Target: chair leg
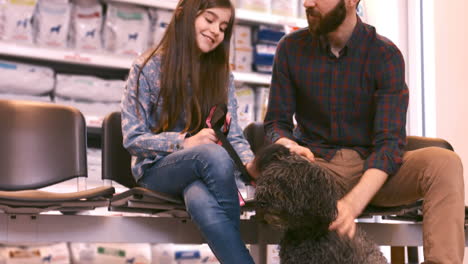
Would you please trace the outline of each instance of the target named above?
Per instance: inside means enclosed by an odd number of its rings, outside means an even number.
[[[408,264],[419,264],[419,258],[418,247],[407,247]]]
[[[403,247],[392,246],[391,249],[391,264],[405,264],[405,248]]]

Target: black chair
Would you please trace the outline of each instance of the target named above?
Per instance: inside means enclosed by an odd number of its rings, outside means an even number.
[[[382,207],[369,205],[362,214],[360,218],[375,216],[382,216],[383,219],[414,221],[422,221],[422,199],[411,204],[393,207]],[[259,150],[268,143],[265,138],[263,123],[257,122],[248,125],[244,130],[244,135],[249,142],[254,153]],[[453,147],[445,140],[438,138],[431,138],[415,136],[407,136],[408,141],[405,150],[408,151],[426,147],[439,147],[448,149],[453,151]]]
[[[123,146],[123,140],[121,128],[121,116],[120,112],[114,112],[107,115],[103,121],[102,150],[102,179],[116,182],[128,188],[128,190],[114,195],[110,202],[109,210],[113,211],[142,213],[155,214],[162,216],[179,217],[183,218],[188,217],[184,204],[181,198],[175,197],[139,186],[132,175],[131,170],[131,156]]]
[[[6,213],[29,213],[34,214],[54,210],[65,212],[73,212],[92,209],[107,206],[110,198],[115,190],[111,187],[100,187],[88,190],[66,193],[59,193],[40,191],[38,189],[78,177],[87,177],[86,140],[86,128],[83,115],[77,109],[48,103],[41,103],[21,101],[0,100],[0,155],[0,210]]]

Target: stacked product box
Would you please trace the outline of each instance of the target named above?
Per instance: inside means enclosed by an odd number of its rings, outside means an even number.
[[[255,30],[254,37],[254,69],[258,72],[267,73],[271,73],[277,44],[281,38],[285,35],[285,31],[283,27],[261,25]]]

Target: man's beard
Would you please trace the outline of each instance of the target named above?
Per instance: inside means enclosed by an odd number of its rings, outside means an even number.
[[[306,9],[308,23],[309,25],[309,30],[312,34],[317,35],[325,35],[336,30],[343,22],[346,16],[346,12],[345,1],[341,0],[330,12],[323,16],[317,11],[313,9],[315,8],[310,8]],[[313,20],[310,19],[310,16],[312,16]]]

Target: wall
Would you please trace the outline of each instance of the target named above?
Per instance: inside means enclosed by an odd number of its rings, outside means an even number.
[[[468,126],[467,118],[468,114],[468,69],[467,65],[468,61],[468,16],[466,16],[466,10],[468,10],[468,1],[464,0],[451,0],[449,5],[447,1],[434,1],[435,37],[435,74],[436,116],[431,118],[436,118],[436,135],[446,139],[451,142],[455,149],[462,159],[465,166],[465,191],[468,182],[467,177],[466,168],[468,168],[468,140],[467,136]],[[465,199],[465,203],[468,204],[468,199]]]
[[[456,151],[460,156],[465,167],[465,193],[467,193],[468,179],[468,139],[467,135],[468,127],[468,69],[467,65],[468,61],[468,16],[465,15],[468,8],[468,1],[464,0],[458,0],[442,1],[434,0],[434,7],[435,45],[435,94],[436,116],[430,117],[436,119],[436,135],[445,139],[452,143]],[[468,251],[465,251],[465,263],[468,263]],[[465,204],[468,204],[468,195],[466,195]]]

